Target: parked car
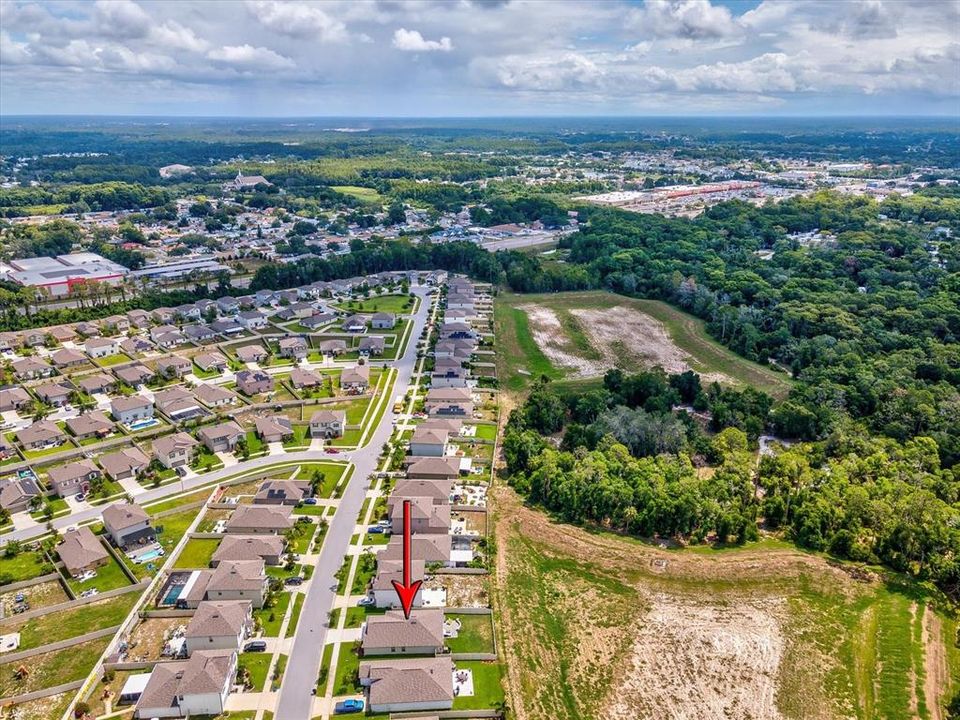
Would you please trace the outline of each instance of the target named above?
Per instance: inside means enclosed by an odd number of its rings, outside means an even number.
[[[339,450],[332,448],[326,448],[325,450],[326,454],[339,454]]]
[[[359,600],[357,604],[362,607],[367,606],[373,605],[375,602],[374,598],[366,596]]]
[[[362,712],[364,708],[364,704],[363,700],[353,699],[349,699],[336,703],[334,710],[334,714],[344,714]]]
[[[313,497],[309,497],[303,500],[305,505],[316,505],[318,502],[317,498]]]
[[[368,534],[383,534],[384,528],[377,525],[368,527]]]
[[[303,582],[303,578],[298,576],[292,576],[284,579],[284,584],[290,586],[300,586]]]
[[[243,649],[244,652],[265,652],[267,648],[266,642],[261,640],[254,640],[246,644]]]

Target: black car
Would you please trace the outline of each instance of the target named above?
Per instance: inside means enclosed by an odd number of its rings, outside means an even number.
[[[293,576],[285,578],[284,583],[285,585],[294,586],[300,586],[303,582],[303,578],[298,576]]]
[[[265,652],[267,648],[266,642],[261,640],[256,640],[247,643],[243,648],[243,652]]]

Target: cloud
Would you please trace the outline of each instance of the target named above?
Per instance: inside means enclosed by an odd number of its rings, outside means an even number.
[[[209,43],[196,35],[192,29],[182,25],[175,20],[171,20],[161,25],[151,28],[150,39],[162,47],[199,53],[207,50]]]
[[[439,41],[431,40],[426,40],[419,31],[402,28],[396,30],[393,37],[392,46],[399,50],[407,52],[428,52],[437,51],[448,52],[453,49],[453,45],[449,37],[443,36]]]
[[[224,46],[207,52],[207,58],[239,70],[252,71],[279,70],[292,68],[296,66],[293,60],[265,47],[255,47],[248,44],[237,46]]]
[[[299,38],[314,37],[324,42],[343,42],[349,37],[345,24],[318,7],[298,2],[281,2],[277,0],[252,0],[247,3],[248,10],[263,26],[276,33],[290,37]]]
[[[95,4],[95,18],[99,30],[106,36],[121,38],[128,38],[144,37],[149,33],[152,23],[151,16],[132,0],[98,0]]]
[[[721,6],[713,6],[709,0],[647,0],[643,8],[632,11],[627,18],[628,27],[655,37],[672,37],[697,39],[729,37],[740,33],[741,29],[728,8]]]

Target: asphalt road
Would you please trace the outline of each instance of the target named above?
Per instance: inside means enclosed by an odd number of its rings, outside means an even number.
[[[370,475],[376,471],[380,449],[391,437],[395,415],[392,410],[392,398],[386,398],[388,405],[381,421],[365,448],[348,454],[356,467],[327,532],[304,603],[279,694],[275,715],[278,720],[311,720],[313,700],[312,690],[316,685],[328,624],[328,614],[333,605],[338,582],[334,575],[342,565],[367,492],[370,487]],[[431,297],[418,291],[422,301],[414,321],[404,356],[392,364],[398,371],[394,395],[406,394],[416,364],[418,340],[428,318]]]

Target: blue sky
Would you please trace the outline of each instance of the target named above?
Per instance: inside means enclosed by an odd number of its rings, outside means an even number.
[[[0,3],[0,109],[1,113],[292,116],[726,115],[960,115],[960,0],[591,0],[322,0],[100,0],[96,2],[4,0]]]

